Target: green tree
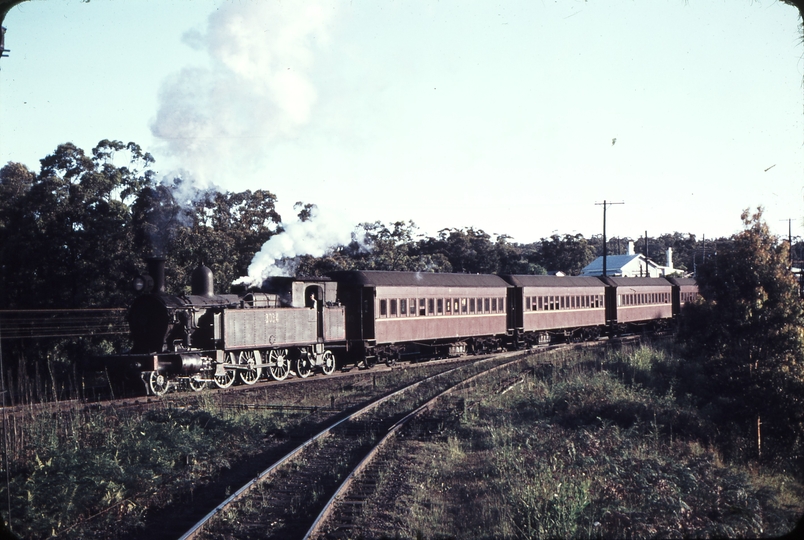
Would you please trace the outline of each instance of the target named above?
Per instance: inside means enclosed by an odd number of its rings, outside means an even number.
[[[580,234],[571,235],[566,233],[562,238],[556,234],[547,239],[541,239],[541,253],[539,264],[548,270],[561,271],[571,276],[579,275],[584,267],[588,265],[596,257],[594,247]]]
[[[135,257],[131,254],[132,224],[129,206],[140,189],[152,180],[152,172],[147,169],[154,160],[135,144],[104,140],[99,143],[90,157],[71,143],[60,145],[54,153],[41,160],[41,171],[36,176],[19,164],[10,163],[0,171],[0,273],[4,285],[3,306],[8,308],[118,306],[123,298],[121,276],[135,269]],[[129,153],[129,166],[114,166],[112,159],[120,151]]]
[[[682,314],[680,336],[691,349],[704,357],[709,399],[724,421],[743,434],[750,433],[757,420],[761,420],[763,447],[768,450],[774,445],[795,443],[801,448],[804,427],[802,414],[804,373],[804,310],[800,301],[798,284],[788,265],[788,246],[772,235],[762,217],[762,208],[753,214],[746,210],[742,216],[745,229],[719,248],[716,256],[698,266],[698,284],[703,301],[687,306]]]

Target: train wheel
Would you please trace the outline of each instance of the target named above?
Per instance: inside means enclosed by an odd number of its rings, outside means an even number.
[[[199,376],[189,378],[189,386],[193,391],[198,392],[206,388],[207,386],[207,381],[203,379]]]
[[[235,379],[235,371],[226,369],[224,375],[216,375],[213,377],[215,384],[218,388],[224,389],[230,387],[233,383]],[[227,354],[227,363],[231,364],[235,363],[234,353],[231,352]]]
[[[288,376],[290,369],[290,363],[287,357],[287,349],[275,349],[270,351],[269,356],[269,365],[268,369],[273,379],[279,381],[284,380]]]
[[[295,360],[295,371],[298,376],[302,378],[306,378],[310,376],[313,370],[312,365],[310,361],[304,353],[301,357]]]
[[[238,370],[237,376],[240,382],[247,385],[253,385],[258,381],[262,373],[262,368],[252,368],[247,370]],[[247,365],[252,366],[259,363],[259,353],[255,351],[242,351],[238,356],[238,363],[242,365]]]
[[[219,375],[214,376],[215,385],[219,388],[224,389],[229,387],[233,384],[235,377],[234,371],[230,370],[226,370],[225,374],[218,376]]]
[[[334,356],[332,352],[327,350],[323,354],[323,362],[322,370],[325,375],[331,375],[335,370],[336,365]]]
[[[149,380],[149,388],[152,394],[158,396],[164,395],[167,391],[169,387],[169,384],[166,376],[156,371],[152,371],[150,375]]]

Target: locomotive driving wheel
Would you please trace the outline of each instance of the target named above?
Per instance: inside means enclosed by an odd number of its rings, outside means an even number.
[[[334,356],[332,352],[326,349],[323,354],[323,363],[322,370],[325,375],[331,375],[335,370],[336,365]]]
[[[286,379],[290,371],[290,363],[287,357],[288,353],[287,349],[274,349],[270,351],[268,359],[268,369],[273,379],[280,381]]]
[[[214,375],[213,379],[217,387],[223,389],[230,387],[233,383],[235,379],[235,371],[227,369],[223,375]],[[236,358],[234,357],[234,353],[230,352],[227,355],[227,363],[236,363]]]
[[[154,371],[150,373],[149,382],[149,388],[153,395],[160,396],[164,395],[167,391],[169,387],[168,379],[165,375],[158,372],[158,371]]]
[[[313,367],[312,363],[309,358],[308,354],[303,352],[300,357],[295,360],[295,371],[297,375],[301,378],[306,378],[310,376],[313,371]]]
[[[247,370],[238,370],[237,376],[240,382],[247,385],[253,385],[258,381],[262,373],[262,368],[251,368]],[[241,351],[238,356],[238,364],[253,366],[260,363],[259,353],[250,349],[249,351]]]
[[[190,378],[188,382],[189,386],[193,391],[198,392],[206,388],[207,386],[207,381],[203,380],[201,376],[195,376]]]

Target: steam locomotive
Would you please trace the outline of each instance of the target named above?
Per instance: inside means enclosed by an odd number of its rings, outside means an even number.
[[[320,278],[268,277],[259,289],[234,290],[231,294],[215,294],[212,270],[200,264],[191,275],[191,295],[176,296],[165,293],[164,258],[148,259],[148,272],[134,282],[141,293],[131,305],[128,315],[132,344],[130,353],[106,358],[104,367],[115,381],[127,381],[157,396],[177,386],[198,391],[210,385],[225,389],[236,382],[252,385],[265,375],[280,381],[291,374],[305,379],[314,373],[333,374],[337,363],[368,368],[381,361],[389,365],[404,359],[458,356],[504,349],[514,350],[559,341],[580,341],[637,329],[662,327],[675,317],[686,302],[694,300],[698,293],[694,279],[684,278],[559,277],[555,276],[446,274],[419,272],[336,271]]]

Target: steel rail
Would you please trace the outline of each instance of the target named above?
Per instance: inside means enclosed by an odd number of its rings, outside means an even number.
[[[365,407],[340,420],[335,422],[291,451],[279,460],[244,485],[206,515],[178,540],[192,540],[211,519],[225,509],[253,487],[300,453],[314,442],[327,435],[334,429],[345,422],[352,420],[363,415],[389,400],[403,393],[413,389],[426,382],[464,368],[467,363],[426,378],[404,387],[372,402]],[[494,356],[486,358],[479,359],[469,365],[475,365],[493,360],[500,356]]]
[[[366,468],[378,453],[380,449],[390,442],[408,422],[422,413],[432,408],[438,400],[460,388],[484,376],[523,360],[532,353],[519,351],[516,358],[502,364],[495,366],[461,381],[443,391],[401,419],[390,428],[386,434],[369,452],[344,480],[340,486],[325,505],[308,531],[303,538],[307,540],[319,533],[319,529],[332,511],[336,502],[348,489],[357,476]]]

